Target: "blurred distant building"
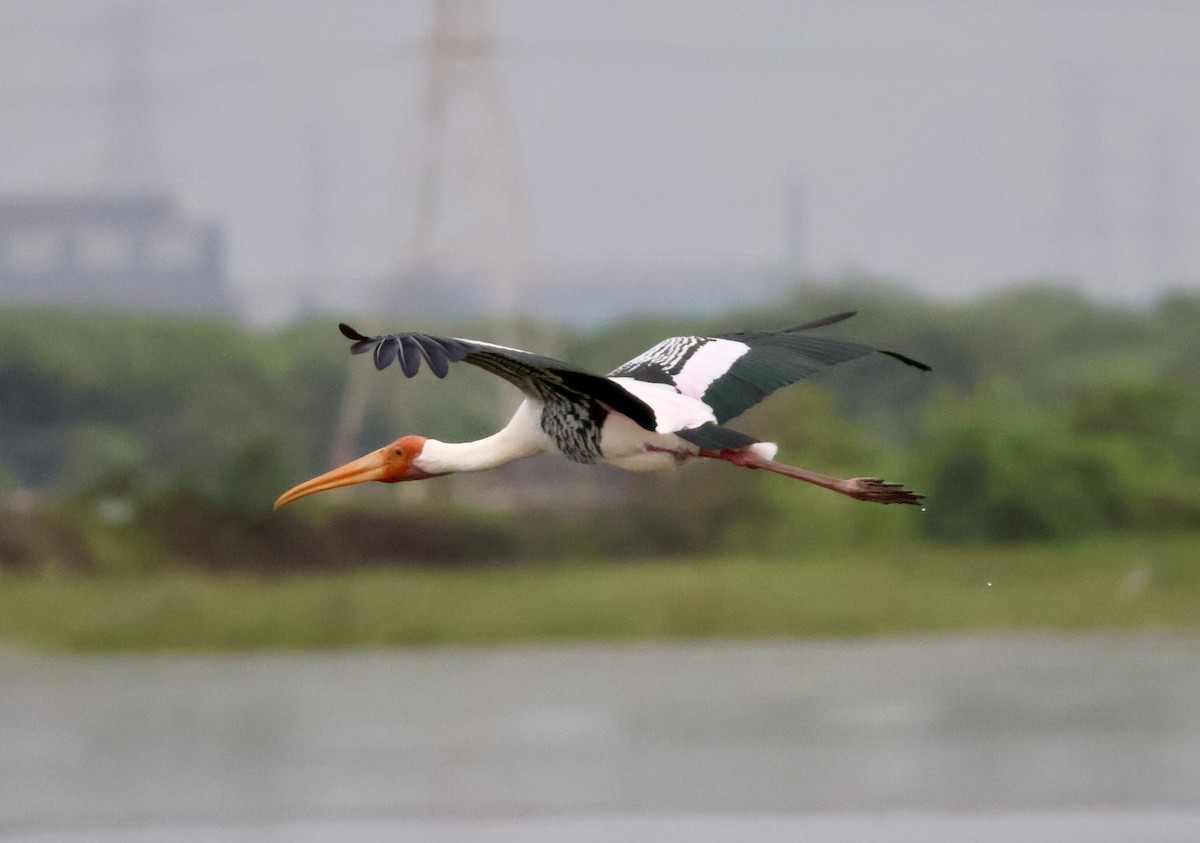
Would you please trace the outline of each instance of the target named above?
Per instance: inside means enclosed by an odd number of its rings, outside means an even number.
[[[81,197],[42,197],[0,198],[0,304],[37,304],[175,313],[232,314],[234,307],[228,292],[226,252],[223,234],[217,226],[198,223],[181,217],[173,201],[163,194]]]

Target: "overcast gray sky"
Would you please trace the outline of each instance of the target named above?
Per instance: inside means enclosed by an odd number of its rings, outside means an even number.
[[[530,212],[533,259],[544,273],[590,267],[780,267],[792,260],[819,279],[860,273],[896,279],[932,295],[961,295],[1033,278],[1064,278],[1100,295],[1138,302],[1164,288],[1200,285],[1200,5],[1190,0],[760,0],[512,0],[494,3],[502,70]],[[168,189],[193,216],[227,226],[235,286],[250,302],[319,285],[325,301],[360,296],[364,278],[384,274],[404,261],[425,55],[416,46],[429,28],[429,3],[415,0],[0,0],[0,193],[94,193],[135,180]],[[789,224],[784,195],[789,183],[803,200]]]

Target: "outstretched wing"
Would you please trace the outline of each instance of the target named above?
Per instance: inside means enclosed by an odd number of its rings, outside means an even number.
[[[350,349],[355,354],[372,352],[376,369],[383,370],[396,361],[406,377],[416,376],[423,360],[437,377],[445,378],[451,363],[464,362],[507,380],[530,397],[543,402],[566,401],[575,404],[590,398],[629,417],[645,429],[654,431],[656,423],[655,414],[648,405],[611,380],[560,361],[521,350],[475,340],[434,336],[415,332],[407,332],[368,337],[345,324],[338,324],[342,334],[355,342]]]
[[[823,368],[876,352],[892,357],[906,364],[928,371],[929,366],[904,355],[855,342],[807,334],[809,330],[843,321],[854,315],[854,310],[777,331],[751,331],[724,333],[707,336],[684,336],[668,338],[615,369],[610,375],[671,385],[682,394],[701,400],[711,408],[718,424],[738,416],[776,390],[806,377]]]

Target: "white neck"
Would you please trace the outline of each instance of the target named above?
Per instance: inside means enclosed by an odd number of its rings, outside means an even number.
[[[420,455],[413,461],[416,467],[431,474],[442,474],[488,470],[510,462],[553,450],[553,444],[539,427],[540,408],[525,402],[519,409],[507,426],[493,435],[480,440],[462,443],[449,443],[427,438]]]

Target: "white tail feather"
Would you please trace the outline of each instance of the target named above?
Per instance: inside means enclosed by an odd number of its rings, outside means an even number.
[[[779,448],[778,444],[771,442],[759,442],[749,446],[748,450],[756,456],[766,460],[774,460]]]

